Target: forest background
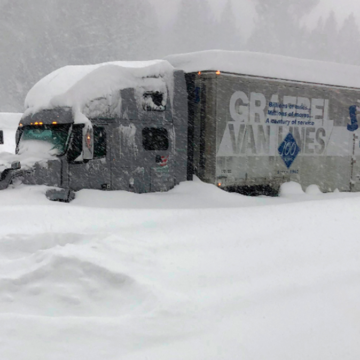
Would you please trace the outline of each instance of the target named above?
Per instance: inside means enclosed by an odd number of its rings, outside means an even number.
[[[360,65],[360,34],[357,19],[351,11],[340,19],[333,11],[319,12],[320,0],[221,0],[221,6],[213,7],[214,0],[30,0],[0,0],[0,111],[22,112],[24,99],[27,92],[35,82],[50,72],[65,65],[87,64],[118,60],[144,60],[161,58],[169,54],[215,49],[256,51],[296,57]]]

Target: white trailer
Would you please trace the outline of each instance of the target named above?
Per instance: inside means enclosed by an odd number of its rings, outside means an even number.
[[[360,191],[360,151],[358,118],[360,107],[360,68],[316,61],[303,60],[271,55],[243,52],[208,51],[204,52],[171,56],[167,58],[173,66],[185,70],[189,96],[189,125],[191,140],[189,144],[189,156],[192,160],[194,171],[201,179],[230,191],[239,191],[247,194],[260,193],[276,193],[282,183],[290,180],[298,182],[305,188],[309,185],[316,184],[325,192],[337,189],[341,191]]]

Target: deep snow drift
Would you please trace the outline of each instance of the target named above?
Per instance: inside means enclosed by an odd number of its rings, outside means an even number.
[[[183,183],[168,193],[138,195],[124,192],[80,191],[72,204],[51,203],[44,197],[45,187],[16,185],[0,193],[0,359],[13,360],[141,360],[203,360],[238,359],[297,360],[310,359],[357,360],[360,356],[360,271],[358,231],[360,208],[360,194],[321,194],[314,185],[305,193],[294,183],[284,184],[279,198],[252,198],[226,193],[213,186],[196,181]]]

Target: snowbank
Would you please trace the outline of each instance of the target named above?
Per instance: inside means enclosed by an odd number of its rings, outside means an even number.
[[[303,194],[300,201],[294,189],[288,189],[286,198],[250,198],[224,192],[215,187],[197,181],[182,184],[168,193],[140,195],[123,192],[80,191],[72,204],[51,203],[45,199],[45,186],[16,186],[0,192],[0,340],[0,358],[8,360],[97,360],[101,359],[142,360],[185,360],[258,359],[276,360],[325,359],[357,360],[360,356],[359,333],[360,309],[358,223],[355,216],[360,212],[359,194],[322,194],[314,196]]]
[[[311,185],[306,188],[306,194],[311,195],[321,195],[322,193],[318,185]]]
[[[304,192],[300,184],[295,182],[288,182],[283,184],[282,184],[280,188],[279,195],[281,197],[286,197],[299,196],[304,195]]]
[[[226,192],[197,180],[183,183],[166,193],[140,195],[121,191],[110,192],[87,190],[78,191],[76,200],[69,204],[49,202],[45,197],[46,186],[13,185],[0,193],[0,358],[8,360],[97,360],[101,359],[142,360],[207,360],[234,359],[301,360],[305,359],[358,360],[360,356],[359,334],[360,314],[358,215],[360,211],[360,195],[351,193],[320,194],[313,185],[304,193],[295,182],[284,184],[279,198],[260,197],[252,198]]]
[[[113,62],[94,65],[76,66],[67,66],[59,69],[51,73],[36,83],[26,96],[25,103],[26,110],[24,116],[36,113],[40,110],[63,106],[72,107],[74,114],[75,122],[84,122],[83,112],[86,105],[89,107],[89,102],[95,99],[110,97],[121,90],[127,88],[138,87],[161,86],[159,83],[163,83],[165,78],[171,86],[173,68],[167,61],[161,60],[156,60],[145,62]]]
[[[208,70],[221,71],[249,75],[307,82],[322,84],[360,88],[360,67],[356,66],[293,58],[283,56],[250,52],[238,52],[215,50],[167,56],[165,59],[169,61],[175,68],[181,69],[188,73]]]

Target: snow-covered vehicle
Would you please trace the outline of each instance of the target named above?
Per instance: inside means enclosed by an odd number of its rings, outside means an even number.
[[[276,193],[283,182],[292,181],[300,183],[303,188],[316,183],[324,193],[338,189],[342,191],[360,191],[360,156],[358,115],[360,111],[360,67],[297,59],[260,53],[213,51],[170,56],[166,59],[176,68],[184,69],[189,95],[189,136],[194,140],[189,142],[189,158],[194,167],[194,173],[204,181],[215,184],[227,190],[248,193]]]
[[[49,198],[67,201],[72,198],[72,191],[83,189],[125,190],[141,193],[145,192],[166,191],[182,181],[186,180],[187,168],[187,102],[185,78],[182,71],[175,71],[167,61],[151,61],[153,62],[109,63],[91,66],[70,66],[57,70],[41,80],[29,92],[26,99],[26,110],[20,121],[16,136],[16,157],[3,153],[2,160],[7,164],[2,181],[2,186],[6,187],[13,177],[21,177],[24,184],[43,184],[63,189],[66,191],[50,190]],[[12,160],[17,160],[11,167],[9,166]],[[22,161],[20,170],[18,160]]]
[[[14,177],[21,176],[25,184],[44,184],[66,190],[59,193],[50,193],[53,199],[69,200],[72,191],[83,189],[127,190],[139,193],[168,190],[180,182],[192,179],[193,173],[202,180],[227,190],[248,193],[276,193],[281,183],[291,180],[299,182],[303,187],[316,183],[323,190],[360,191],[360,169],[356,159],[360,154],[357,114],[360,109],[360,68],[256,53],[212,51],[170,56],[165,60],[146,62],[118,62],[87,66],[70,66],[57,70],[38,82],[29,92],[25,101],[26,110],[20,122],[16,136],[16,155],[2,154],[0,161],[3,165],[0,188],[5,188]]]

